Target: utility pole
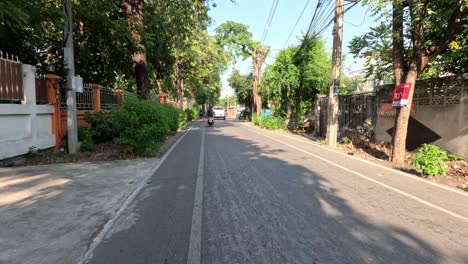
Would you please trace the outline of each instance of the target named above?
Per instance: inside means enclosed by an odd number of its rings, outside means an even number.
[[[74,81],[75,72],[74,61],[73,33],[72,14],[72,5],[71,0],[63,0],[64,24],[64,41],[65,45],[64,52],[64,67],[66,75],[67,101],[67,125],[68,151],[70,154],[77,153],[78,149],[77,120],[76,97]]]
[[[342,54],[342,43],[343,21],[343,0],[335,0],[335,14],[333,32],[333,40],[332,63],[332,72],[331,79],[332,83],[329,91],[328,106],[327,130],[326,139],[327,144],[332,147],[336,147],[338,132],[338,117],[339,103],[338,98],[340,79],[341,58]]]

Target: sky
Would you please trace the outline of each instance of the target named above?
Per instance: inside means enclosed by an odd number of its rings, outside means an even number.
[[[267,36],[263,44],[270,47],[270,54],[266,61],[266,64],[271,64],[279,50],[283,49],[290,33],[293,32],[289,41],[286,46],[300,43],[298,37],[304,34],[307,30],[318,0],[278,0],[279,2]],[[225,21],[231,20],[246,24],[253,35],[254,40],[260,41],[265,28],[270,9],[274,0],[235,0],[236,3],[226,0],[216,1],[216,6],[210,10],[210,15],[213,21],[208,30],[210,34],[214,34],[214,29]],[[347,54],[348,50],[347,46],[353,37],[361,35],[369,31],[370,27],[375,25],[375,22],[367,8],[358,4],[350,10],[344,15],[343,38],[343,54]],[[244,73],[251,72],[251,58],[244,61],[240,61],[235,65],[231,65],[222,78],[223,82],[222,96],[232,95],[233,91],[229,86],[227,79],[234,67]],[[355,70],[363,67],[359,60],[354,59],[352,55],[345,55],[344,71]],[[332,26],[331,26],[321,34],[326,44],[327,49],[331,52],[332,46]],[[306,9],[294,30],[292,31],[302,11],[309,1]]]

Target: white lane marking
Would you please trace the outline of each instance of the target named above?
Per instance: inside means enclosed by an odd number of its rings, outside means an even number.
[[[77,264],[83,264],[90,260],[93,255],[95,249],[102,241],[106,235],[110,230],[113,226],[115,222],[120,216],[123,212],[133,201],[140,192],[147,184],[148,180],[152,177],[164,162],[170,154],[179,143],[192,129],[198,121],[195,121],[192,125],[171,147],[163,156],[155,166],[149,170],[148,174],[132,192],[123,203],[119,209],[110,219],[104,226],[98,234],[93,240],[89,247],[78,261]]]
[[[323,161],[331,165],[356,175],[362,178],[372,182],[381,186],[387,189],[391,190],[404,196],[411,199],[447,214],[451,216],[455,217],[467,223],[468,223],[468,217],[463,216],[449,210],[445,209],[441,207],[419,198],[403,191],[371,178],[360,173],[347,168],[314,154],[307,151],[301,149],[285,142],[256,131],[252,131],[255,133],[271,139],[292,148],[314,157]]]
[[[271,133],[301,142],[306,144],[332,152],[348,158],[354,159],[389,171],[396,173],[411,179],[431,185],[468,197],[468,192],[466,192],[446,186],[426,180],[420,178],[410,174],[391,168],[366,160],[355,156],[351,156],[347,154],[325,147],[313,142],[310,142],[293,137],[276,132],[272,131],[268,131]]]
[[[203,188],[204,165],[205,133],[205,127],[202,132],[201,144],[197,175],[195,195],[194,203],[193,208],[192,221],[189,244],[189,249],[188,253],[187,264],[201,264],[201,242],[202,222]]]

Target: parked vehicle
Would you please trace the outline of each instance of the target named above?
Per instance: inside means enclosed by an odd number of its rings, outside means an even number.
[[[226,118],[226,111],[224,107],[222,106],[217,106],[213,107],[213,110],[214,118],[221,119],[225,120]]]

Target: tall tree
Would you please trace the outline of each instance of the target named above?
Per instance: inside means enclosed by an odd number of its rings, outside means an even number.
[[[262,84],[262,93],[267,95],[269,101],[276,115],[280,115],[289,119],[293,119],[292,125],[296,124],[303,119],[314,103],[316,94],[323,94],[328,90],[331,65],[330,56],[326,51],[324,42],[318,38],[305,38],[302,46],[292,46],[279,52],[273,64],[269,65],[265,70],[264,75],[264,80]]]
[[[236,69],[232,71],[232,72],[228,80],[229,84],[233,89],[237,98],[237,101],[242,105],[251,107],[253,104],[253,95],[252,91],[253,85],[253,79],[252,74],[242,74]]]
[[[444,64],[432,62],[440,61],[449,61],[441,69],[448,70],[457,70],[457,67],[450,66],[456,60],[463,63],[465,55],[460,56],[454,55],[465,50],[459,46],[467,41],[459,36],[466,36],[467,30],[468,0],[440,0],[436,1],[424,0],[382,0],[374,1],[366,0],[365,2],[371,6],[376,13],[389,13],[392,31],[391,38],[391,56],[385,56],[385,60],[392,62],[395,84],[398,85],[403,82],[408,82],[412,84],[407,104],[408,106],[397,109],[392,148],[392,162],[397,165],[404,164],[406,148],[406,140],[408,129],[408,122],[410,114],[410,108],[413,98],[415,83],[422,76],[432,63],[436,67]],[[356,51],[364,50],[365,45],[372,42],[366,42],[372,38],[363,37],[360,42],[359,47]],[[450,61],[444,59],[450,57]],[[444,56],[451,53],[451,56]]]
[[[414,92],[415,83],[430,61],[432,61],[448,47],[460,33],[467,29],[468,1],[464,0],[452,1],[448,0],[434,1],[408,1],[394,0],[393,5],[393,43],[395,82],[397,86],[401,81],[412,83],[413,86],[409,94],[408,105],[411,106]],[[392,162],[398,165],[404,163],[405,157],[407,132],[410,113],[410,107],[401,107],[397,113],[395,131],[394,133],[392,151]],[[406,48],[403,38],[405,8],[407,8],[407,20],[411,34],[411,45]]]
[[[221,46],[225,47],[230,51],[233,58],[235,61],[235,57],[241,56],[244,60],[249,57],[252,57],[253,73],[253,85],[252,89],[253,97],[253,102],[252,109],[256,112],[256,116],[260,116],[262,107],[262,99],[259,91],[259,87],[261,80],[261,69],[268,52],[268,47],[264,46],[259,42],[253,40],[252,33],[248,30],[248,26],[234,21],[227,21],[215,29],[217,36],[218,42]]]
[[[144,0],[125,0],[124,5],[124,12],[127,16],[132,37],[134,45],[136,48],[134,52],[133,59],[135,72],[135,76],[137,87],[137,93],[139,98],[144,99],[149,99],[149,89],[148,68],[146,58],[146,50],[142,40],[142,34],[144,23]]]

